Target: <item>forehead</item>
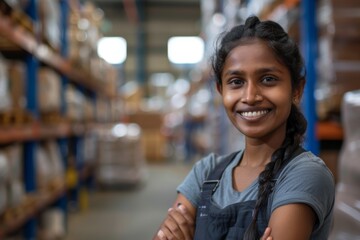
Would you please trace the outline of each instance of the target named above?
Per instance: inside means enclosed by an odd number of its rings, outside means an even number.
[[[268,65],[277,65],[277,67],[282,67],[286,68],[286,66],[280,61],[278,56],[276,56],[274,50],[269,47],[266,42],[258,39],[247,39],[247,40],[239,42],[237,46],[232,49],[229,53],[225,61],[225,67],[230,64],[242,62],[243,64],[248,63],[252,64],[257,63],[257,65],[265,64]]]

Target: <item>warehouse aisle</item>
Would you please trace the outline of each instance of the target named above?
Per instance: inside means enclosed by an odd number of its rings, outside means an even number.
[[[138,189],[132,190],[128,190],[96,191],[90,195],[89,210],[79,213],[71,213],[69,219],[69,224],[68,235],[65,240],[97,240],[101,239],[112,240],[144,240],[151,239],[156,230],[163,219],[169,206],[171,205],[176,195],[175,188],[187,174],[191,167],[177,164],[170,164],[166,165],[148,165],[148,175],[146,184]]]

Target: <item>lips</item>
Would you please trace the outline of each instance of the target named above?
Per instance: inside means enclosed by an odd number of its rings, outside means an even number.
[[[243,118],[251,120],[256,120],[265,116],[270,112],[270,109],[263,109],[259,110],[254,110],[240,111],[238,112]]]

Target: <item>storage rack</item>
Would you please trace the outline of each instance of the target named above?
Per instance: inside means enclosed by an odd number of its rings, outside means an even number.
[[[69,84],[73,84],[80,90],[85,93],[95,102],[96,98],[99,97],[109,100],[116,98],[114,94],[109,92],[99,84],[98,80],[88,72],[74,68],[67,59],[68,46],[67,33],[69,6],[69,0],[58,0],[61,16],[61,49],[59,53],[54,50],[47,44],[38,40],[32,28],[38,20],[36,4],[36,0],[30,0],[24,17],[31,20],[24,19],[27,24],[21,24],[15,21],[10,17],[13,10],[5,0],[0,0],[0,4],[3,14],[0,14],[0,36],[14,45],[15,52],[19,53],[26,64],[26,80],[27,84],[26,95],[27,104],[26,109],[33,120],[26,125],[6,127],[0,127],[0,145],[5,145],[17,142],[22,142],[24,147],[24,179],[25,189],[28,195],[35,194],[36,190],[35,153],[39,141],[46,139],[57,139],[65,168],[67,167],[67,159],[70,149],[68,149],[69,140],[72,140],[73,154],[76,164],[76,168],[80,176],[83,169],[83,137],[87,130],[93,128],[94,124],[75,123],[63,122],[49,126],[42,123],[39,117],[39,111],[37,101],[37,70],[41,63],[55,70],[61,74],[62,84],[62,90]],[[54,204],[62,209],[66,217],[67,209],[67,205],[66,188],[59,188],[44,198],[35,201],[30,209],[25,209],[21,215],[9,222],[5,222],[0,228],[0,239],[15,231],[22,230],[25,239],[36,239],[37,224],[36,215],[44,209]],[[65,96],[61,90],[61,114],[66,112]],[[78,192],[82,184],[80,180],[76,189],[75,200],[77,200]]]

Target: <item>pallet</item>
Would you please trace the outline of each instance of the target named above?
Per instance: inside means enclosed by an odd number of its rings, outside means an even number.
[[[62,116],[59,112],[55,111],[53,112],[44,112],[40,113],[40,117],[41,121],[42,122],[46,124],[56,124],[64,122],[65,120],[64,116]]]
[[[0,126],[8,127],[10,126],[19,125],[23,125],[29,123],[33,121],[33,118],[30,113],[29,113],[25,111],[9,111],[7,112],[0,112]]]

